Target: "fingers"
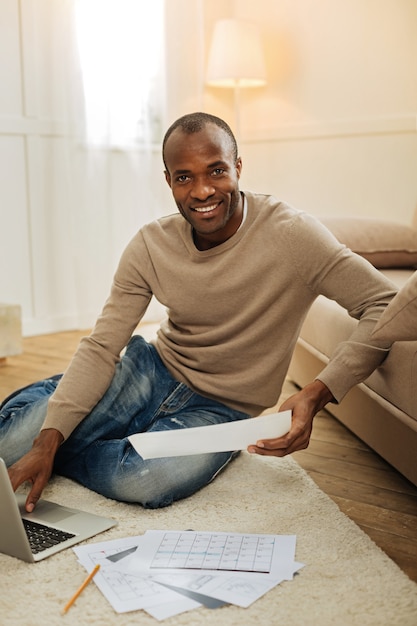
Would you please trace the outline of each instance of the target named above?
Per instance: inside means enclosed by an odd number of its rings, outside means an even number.
[[[8,468],[8,472],[11,484],[14,491],[22,484],[27,481],[31,480],[30,476],[27,476],[21,467],[20,461]]]
[[[34,509],[42,494],[42,492],[45,486],[47,481],[43,482],[44,481],[36,481],[33,485],[30,491],[26,500],[25,507],[27,512],[31,513]]]
[[[319,380],[315,380],[302,389],[285,400],[280,407],[279,411],[292,410],[292,425],[289,433],[283,437],[275,439],[263,440],[258,440],[256,444],[248,446],[248,452],[262,455],[282,457],[297,451],[302,450],[308,447],[312,430],[313,419],[315,414],[329,402],[335,399],[326,385]]]
[[[309,444],[312,428],[312,418],[303,416],[302,419],[293,412],[291,430],[284,436],[276,439],[258,440],[255,445],[250,445],[247,450],[251,453],[267,456],[272,456],[283,457],[294,452],[307,448]]]
[[[25,506],[27,512],[31,513],[34,509],[40,497],[48,479],[43,476],[42,473],[27,472],[22,468],[19,462],[8,469],[12,487],[14,491],[21,485],[26,482],[32,483],[32,485],[27,498]]]
[[[26,501],[26,511],[32,512],[42,493],[52,473],[55,454],[64,439],[62,434],[58,431],[54,429],[44,429],[35,440],[32,449],[13,465],[9,469],[9,474],[13,489],[15,490],[24,482],[29,481],[32,485]]]
[[[310,437],[309,434],[304,433],[297,437],[287,436],[273,440],[261,440],[248,447],[248,452],[261,455],[283,457],[296,451],[304,449],[308,447]]]
[[[31,487],[27,498],[25,507],[28,512],[32,512],[41,496],[42,492],[48,481],[52,472],[51,464],[40,458],[31,451],[8,469],[10,480],[14,491],[21,485],[26,482],[31,483]]]

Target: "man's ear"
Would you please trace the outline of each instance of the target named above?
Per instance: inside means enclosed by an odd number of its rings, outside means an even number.
[[[166,181],[170,188],[171,188],[171,177],[168,171],[166,170],[164,171],[165,179]]]
[[[237,173],[238,178],[240,178],[241,173],[242,169],[242,161],[241,157],[238,157],[238,158],[235,165]]]

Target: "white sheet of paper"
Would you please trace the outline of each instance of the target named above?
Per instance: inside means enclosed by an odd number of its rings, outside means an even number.
[[[272,580],[292,579],[294,572],[296,537],[292,535],[261,535],[236,533],[189,531],[167,531],[147,530],[138,550],[117,563],[117,569],[125,574],[154,576],[172,574],[198,573],[244,577],[249,576],[253,579],[258,576]]]
[[[213,452],[244,450],[251,444],[255,444],[258,440],[275,438],[285,435],[291,428],[291,411],[282,411],[253,418],[209,426],[163,431],[155,431],[130,435],[129,440],[136,451],[145,459],[190,455]]]
[[[264,578],[260,575],[256,575],[228,576],[227,574],[211,575],[204,573],[198,575],[188,572],[185,574],[157,575],[154,580],[163,584],[168,584],[172,589],[177,590],[184,589],[192,591],[232,604],[245,608],[249,606],[263,595],[282,582],[283,579],[271,579],[270,577]],[[303,564],[294,562],[292,568],[294,573],[303,567]]]
[[[143,609],[152,611],[157,605],[163,618],[157,617],[157,619],[163,619],[194,608],[200,605],[192,600],[174,591],[160,585],[147,576],[127,574],[119,570],[118,566],[123,560],[112,562],[109,558],[117,556],[132,547],[140,547],[144,536],[138,536],[103,542],[77,546],[73,548],[81,564],[89,571],[99,562],[101,568],[94,578],[94,582],[117,613],[123,613]]]
[[[202,605],[190,599],[185,597],[180,594],[176,594],[179,598],[171,602],[166,602],[163,604],[145,608],[144,611],[159,621],[161,621],[201,606]]]

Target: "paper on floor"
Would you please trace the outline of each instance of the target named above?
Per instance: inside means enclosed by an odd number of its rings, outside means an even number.
[[[232,603],[245,608],[285,579],[290,580],[303,565],[294,561],[296,536],[264,535],[183,531],[161,531],[149,530],[144,535],[73,547],[83,567],[88,571],[98,562],[102,567],[93,581],[118,613],[142,609],[159,621],[204,605],[213,608],[224,603]],[[161,558],[165,560],[170,553],[170,567],[154,567],[157,560],[161,566]],[[186,566],[179,569],[172,567],[185,558],[187,552]],[[207,559],[215,560],[216,570],[209,570]],[[195,559],[203,559],[199,566]],[[268,562],[267,567],[257,565]],[[192,569],[187,569],[187,564],[192,564]]]

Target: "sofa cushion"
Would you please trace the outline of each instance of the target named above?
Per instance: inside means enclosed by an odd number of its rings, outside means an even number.
[[[417,341],[395,342],[386,359],[370,376],[365,382],[368,387],[411,417],[417,420],[417,394],[412,392],[417,378]],[[358,322],[349,316],[344,308],[323,296],[319,296],[313,304],[304,322],[300,335],[301,339],[321,354],[326,362],[338,344],[348,338]],[[400,269],[394,270],[390,269],[382,272],[401,289],[413,274],[411,270]]]
[[[415,272],[400,290],[387,307],[376,325],[373,334],[374,339],[394,342],[404,340],[417,340],[417,272]]]
[[[402,267],[417,268],[417,229],[395,222],[373,218],[323,217],[319,220],[330,230],[339,241],[368,260],[378,269]]]

